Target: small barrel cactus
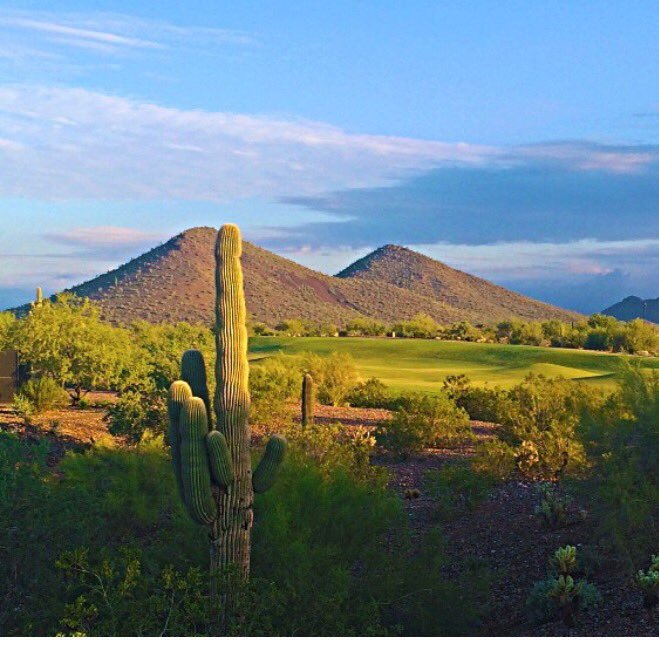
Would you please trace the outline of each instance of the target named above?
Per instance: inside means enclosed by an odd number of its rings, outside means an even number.
[[[248,578],[250,565],[250,539],[253,516],[253,495],[267,490],[273,485],[286,451],[286,440],[274,435],[267,444],[263,457],[252,475],[250,446],[248,373],[246,315],[241,264],[241,237],[237,226],[228,224],[221,227],[216,244],[216,384],[214,402],[215,430],[210,429],[212,416],[205,364],[202,352],[190,349],[182,356],[181,379],[171,384],[168,399],[169,430],[168,434],[174,470],[181,497],[192,519],[209,527],[212,572],[234,565],[243,578]]]
[[[313,425],[314,421],[314,407],[315,399],[314,384],[312,376],[308,373],[306,373],[303,378],[302,384],[301,403],[301,422],[303,426]]]

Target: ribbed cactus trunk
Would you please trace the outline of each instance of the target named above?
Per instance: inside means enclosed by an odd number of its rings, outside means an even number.
[[[314,404],[315,400],[313,379],[311,375],[307,373],[303,377],[301,399],[301,422],[304,427],[314,424]]]
[[[246,581],[250,570],[250,539],[253,520],[253,496],[268,490],[274,484],[286,451],[286,440],[272,435],[257,467],[252,475],[250,449],[248,372],[246,314],[241,263],[241,239],[238,227],[224,224],[219,233],[216,245],[216,351],[215,430],[210,430],[212,418],[204,357],[199,350],[188,350],[182,357],[181,378],[170,386],[168,400],[169,429],[168,433],[173,467],[182,500],[194,522],[207,526],[210,537],[210,562],[212,595],[218,608],[220,629],[226,631],[234,610],[232,575]]]
[[[253,519],[253,494],[250,449],[248,367],[248,339],[246,325],[246,311],[241,263],[241,240],[238,227],[226,224],[219,233],[216,245],[216,383],[215,404],[216,428],[225,437],[233,465],[233,482],[229,490],[216,490],[219,515],[212,528],[211,537],[211,570],[218,570],[233,565],[245,580],[250,574],[250,538]]]

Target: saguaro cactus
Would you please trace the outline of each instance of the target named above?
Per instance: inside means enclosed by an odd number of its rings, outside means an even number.
[[[42,288],[37,286],[36,291],[36,298],[35,300],[31,302],[31,308],[41,307],[43,304],[43,299]]]
[[[307,372],[303,377],[302,385],[301,404],[301,422],[304,427],[314,424],[314,406],[315,398],[313,377]]]
[[[169,432],[172,460],[181,495],[191,517],[197,522],[208,526],[210,539],[210,566],[212,573],[233,565],[246,580],[250,567],[250,538],[253,519],[253,496],[268,489],[274,482],[285,453],[286,443],[282,437],[272,436],[260,463],[252,475],[250,449],[249,406],[246,314],[241,263],[241,239],[238,227],[228,224],[221,227],[216,244],[216,384],[214,401],[215,429],[209,432],[211,414],[204,359],[200,351],[190,350],[183,355],[181,379],[171,385],[168,398]]]

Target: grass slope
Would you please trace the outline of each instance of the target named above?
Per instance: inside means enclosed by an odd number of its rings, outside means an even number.
[[[469,343],[416,339],[318,338],[257,337],[250,340],[250,357],[254,360],[281,352],[292,354],[308,351],[324,355],[336,351],[350,353],[356,361],[360,375],[365,378],[378,377],[396,391],[414,390],[435,391],[447,375],[465,373],[475,385],[496,385],[506,388],[513,386],[531,372],[553,377],[562,376],[566,378],[585,381],[599,386],[612,387],[616,382],[618,369],[627,357],[589,351],[534,347]],[[646,358],[642,361],[647,368],[659,368],[659,359]]]

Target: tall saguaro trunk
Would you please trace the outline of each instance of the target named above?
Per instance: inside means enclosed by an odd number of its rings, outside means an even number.
[[[246,313],[241,262],[241,240],[238,228],[232,225],[225,225],[218,235],[215,252],[216,262],[216,386],[215,401],[216,429],[225,436],[233,464],[234,479],[230,488],[216,491],[219,514],[211,532],[211,569],[219,570],[233,565],[244,579],[248,579],[250,567],[250,538],[253,519],[253,494],[250,449],[248,368],[248,339],[246,325]]]
[[[171,384],[168,397],[169,439],[174,470],[181,497],[193,521],[208,526],[210,538],[211,593],[220,609],[221,628],[226,629],[227,620],[232,616],[233,601],[230,575],[237,575],[239,580],[247,580],[250,569],[250,548],[254,493],[266,492],[274,483],[286,449],[285,439],[272,435],[256,470],[251,470],[249,415],[250,401],[248,379],[246,312],[241,263],[241,239],[238,227],[228,224],[221,227],[216,244],[216,386],[214,402],[216,429],[210,430],[211,415],[204,357],[199,350],[189,350],[182,356],[181,379]],[[218,575],[227,575],[222,589],[218,588]]]

